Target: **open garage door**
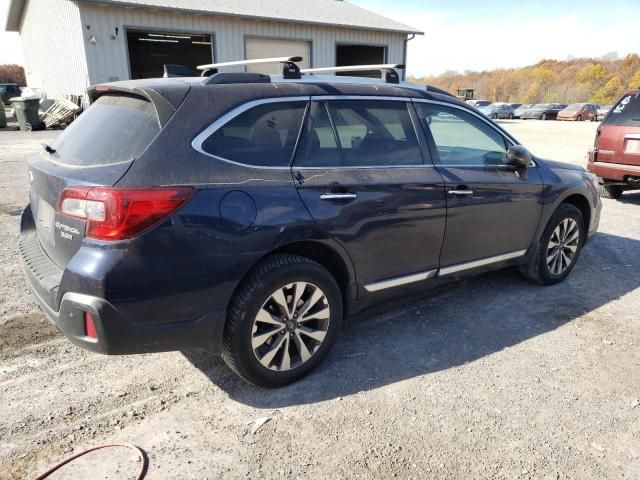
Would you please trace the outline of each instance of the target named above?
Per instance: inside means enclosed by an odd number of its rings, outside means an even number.
[[[369,65],[381,64],[385,63],[386,51],[386,47],[382,46],[377,46],[350,44],[339,44],[336,48],[336,66]],[[338,75],[358,76],[380,78],[380,71],[362,71],[360,72],[339,72]]]
[[[263,58],[290,56],[302,56],[304,61],[298,64],[300,68],[310,68],[310,42],[302,40],[280,39],[275,39],[260,37],[246,37],[245,43],[246,57],[247,60]],[[272,64],[248,65],[247,72],[274,74],[282,74],[282,65],[278,63]]]
[[[127,39],[131,77],[133,79],[163,77],[163,64],[177,64],[186,66],[195,70],[198,65],[213,63],[213,44],[211,35],[203,34],[175,33],[167,32],[132,30],[127,29]]]

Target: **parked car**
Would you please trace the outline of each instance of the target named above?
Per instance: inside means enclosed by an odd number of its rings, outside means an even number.
[[[584,120],[595,121],[597,118],[597,107],[595,104],[583,103],[577,103],[569,105],[557,114],[557,120],[583,121]]]
[[[509,104],[514,110],[514,111],[521,106],[523,105],[520,103],[511,103]]]
[[[599,107],[597,111],[597,120],[603,120],[604,118],[609,112],[613,106],[614,105],[606,105],[608,106]]]
[[[530,119],[551,120],[555,119],[560,111],[564,109],[568,105],[564,104],[558,104],[553,103],[549,104],[537,104],[532,107],[524,112],[521,116],[522,119]]]
[[[593,149],[589,152],[588,161],[588,170],[598,176],[600,180],[600,193],[604,198],[618,199],[625,190],[631,190],[640,189],[640,88],[628,92],[613,106],[598,128]]]
[[[19,97],[21,93],[21,89],[17,84],[13,83],[7,83],[3,84],[0,84],[0,99],[4,105],[10,105],[10,99],[15,97]]]
[[[514,118],[521,118],[525,111],[526,111],[534,106],[534,104],[523,104],[514,110]]]
[[[293,79],[249,73],[220,73],[205,78],[136,80],[97,85],[87,90],[92,105],[28,164],[30,200],[21,217],[20,250],[30,288],[49,320],[73,343],[96,353],[123,354],[202,348],[221,355],[231,368],[249,382],[268,387],[281,386],[302,377],[320,362],[334,342],[346,314],[405,292],[404,287],[423,289],[475,273],[516,265],[528,279],[543,285],[559,283],[572,271],[585,244],[598,227],[601,207],[595,177],[579,167],[533,157],[512,135],[446,92],[407,83],[390,84],[374,79],[312,74]]]
[[[479,110],[488,117],[492,119],[510,119],[514,118],[514,114],[515,110],[511,106],[507,104],[497,104],[495,103],[488,106],[480,107]]]
[[[488,100],[471,100],[467,101],[468,104],[477,108],[484,107],[490,105],[492,102]]]

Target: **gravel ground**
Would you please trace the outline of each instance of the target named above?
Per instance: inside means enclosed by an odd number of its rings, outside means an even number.
[[[374,478],[432,479],[486,478],[534,479],[640,479],[640,214],[640,193],[626,193],[620,201],[605,200],[601,229],[566,282],[545,289],[528,283],[512,269],[487,274],[438,292],[405,298],[354,317],[322,366],[304,380],[281,390],[262,390],[241,382],[217,358],[194,352],[108,357],[88,353],[70,344],[49,325],[31,299],[23,281],[16,245],[20,209],[26,202],[26,159],[57,132],[0,132],[0,392],[0,479],[30,478],[71,453],[97,444],[131,442],[147,450],[150,461],[149,479]],[[501,123],[537,154],[580,164],[593,140],[596,124],[506,120]],[[50,478],[133,478],[137,459],[129,451],[114,450],[91,453]]]

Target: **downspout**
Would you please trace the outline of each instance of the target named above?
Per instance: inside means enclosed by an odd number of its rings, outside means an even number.
[[[403,41],[404,45],[403,56],[403,64],[406,66],[407,58],[407,45],[409,41],[415,38],[416,34],[412,33]],[[402,72],[402,80],[404,81],[406,78],[406,67],[405,68]]]

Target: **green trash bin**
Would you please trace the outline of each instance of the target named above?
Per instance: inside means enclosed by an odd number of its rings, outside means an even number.
[[[0,101],[0,128],[5,128],[7,125],[6,117],[5,113],[5,109],[4,105],[2,101]]]
[[[9,100],[13,106],[18,123],[21,131],[25,131],[38,130],[43,128],[42,122],[40,121],[39,114],[39,103],[40,99],[36,98],[28,98],[16,97]]]

